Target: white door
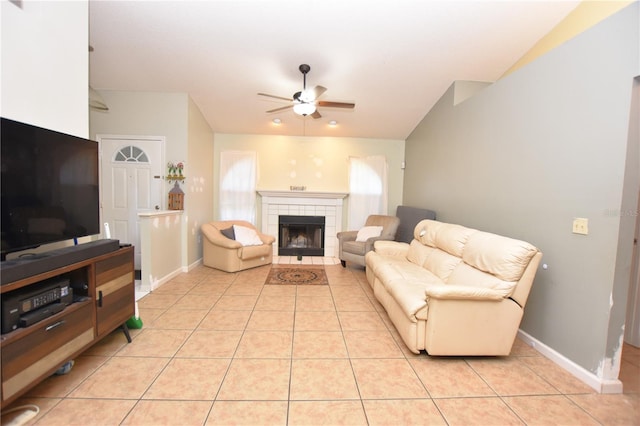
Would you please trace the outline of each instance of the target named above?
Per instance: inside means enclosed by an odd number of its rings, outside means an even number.
[[[640,215],[636,219],[636,226],[634,238],[633,253],[629,286],[628,294],[626,318],[625,328],[624,341],[636,347],[640,347],[640,251],[638,244],[640,237]],[[640,211],[640,192],[639,195],[638,211]]]
[[[117,239],[122,243],[128,243],[134,245],[135,270],[141,270],[140,235],[138,213],[164,209],[162,196],[163,184],[162,174],[163,168],[164,137],[135,137],[98,135],[97,139],[100,145],[101,157],[101,202],[103,222],[108,223],[112,238]]]

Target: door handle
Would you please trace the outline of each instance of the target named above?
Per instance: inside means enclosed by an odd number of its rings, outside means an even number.
[[[100,291],[98,293],[98,307],[102,307],[103,293],[104,292]]]
[[[155,208],[155,210],[160,210],[160,209],[159,205],[156,205]]]

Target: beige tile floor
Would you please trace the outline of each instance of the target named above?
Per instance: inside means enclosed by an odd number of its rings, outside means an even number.
[[[139,301],[144,328],[132,331],[133,343],[127,344],[122,332],[116,331],[78,357],[69,375],[50,377],[13,405],[36,404],[41,411],[29,424],[46,425],[312,425],[508,425],[631,425],[640,423],[640,349],[625,346],[621,375],[626,393],[615,395],[599,395],[518,339],[509,358],[430,358],[426,354],[414,355],[405,348],[380,305],[376,304],[362,268],[343,267],[321,259],[301,262],[283,258],[278,263],[325,263],[329,286],[264,286],[269,266],[230,274],[204,267],[182,274]]]

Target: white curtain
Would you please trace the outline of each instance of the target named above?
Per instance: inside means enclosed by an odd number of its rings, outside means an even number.
[[[256,152],[250,151],[223,151],[220,155],[220,187],[219,204],[220,220],[245,220],[256,225],[256,193],[257,171],[257,156]]]
[[[371,156],[363,158],[350,157],[349,162],[349,220],[348,229],[354,230],[359,229],[363,226],[368,216],[372,214],[381,214],[386,215],[388,208],[388,186],[387,181],[388,167],[385,156]]]

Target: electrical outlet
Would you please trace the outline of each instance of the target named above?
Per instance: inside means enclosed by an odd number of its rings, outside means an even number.
[[[588,219],[586,218],[575,218],[573,221],[573,225],[572,232],[576,234],[587,235],[588,235]]]

